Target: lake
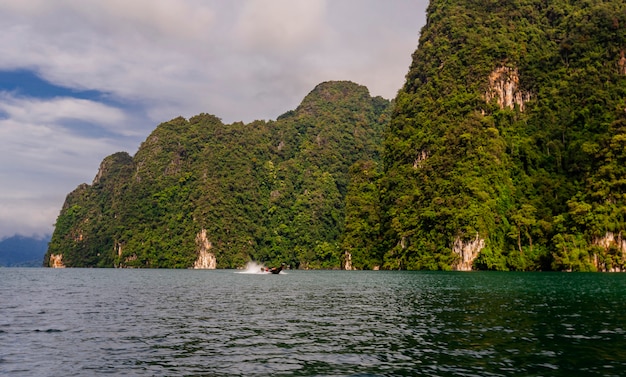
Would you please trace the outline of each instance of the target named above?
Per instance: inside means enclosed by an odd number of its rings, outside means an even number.
[[[86,376],[109,375],[142,376],[493,376],[626,376],[626,274],[355,271],[284,271],[279,275],[244,273],[231,270],[163,270],[0,268],[0,376]]]

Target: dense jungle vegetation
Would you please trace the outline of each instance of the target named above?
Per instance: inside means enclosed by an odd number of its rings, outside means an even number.
[[[104,159],[92,185],[82,185],[69,194],[56,224],[48,254],[62,254],[64,263],[69,266],[183,268],[192,266],[197,256],[196,236],[204,229],[220,268],[242,267],[250,260],[271,264],[287,263],[294,268],[339,268],[342,256],[340,245],[345,227],[346,196],[352,191],[351,178],[359,168],[380,160],[383,127],[390,111],[390,102],[380,97],[371,97],[366,87],[349,82],[329,82],[318,85],[303,101],[297,109],[281,115],[276,121],[224,124],[216,116],[201,114],[188,119],[178,118],[159,125],[141,146],[133,158],[122,151]]]
[[[626,147],[626,5],[623,1],[467,0],[461,1],[433,0],[405,82],[393,104],[379,97],[372,98],[364,87],[348,82],[331,82],[318,85],[297,108],[269,122],[223,124],[216,116],[202,114],[187,120],[180,118],[159,125],[133,157],[123,152],[106,157],[92,185],[82,185],[69,195],[60,214],[45,262],[47,266],[51,254],[61,254],[67,266],[190,267],[198,255],[196,237],[204,228],[220,267],[238,267],[253,259],[268,264],[289,263],[293,268],[418,269],[451,269],[465,265],[475,269],[520,270],[624,271],[626,264]]]
[[[536,0],[468,1],[432,1],[428,9],[428,17],[404,87],[397,96],[395,109],[385,142],[382,204],[388,238],[386,262],[388,268],[444,269],[458,261],[459,256],[450,251],[454,244],[480,239],[485,242],[473,264],[473,268],[503,270],[620,270],[624,268],[624,249],[621,232],[626,229],[625,183],[626,131],[626,4],[621,1],[540,1]],[[489,95],[498,84],[489,81],[499,74],[508,87],[512,102],[502,105],[496,96]]]

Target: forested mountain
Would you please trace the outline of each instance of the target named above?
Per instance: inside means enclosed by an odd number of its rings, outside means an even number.
[[[365,88],[348,82],[323,83],[313,90],[296,110],[286,113],[275,121],[225,125],[216,117],[203,114],[187,120],[179,118],[158,126],[133,157],[123,152],[105,159],[92,185],[82,185],[68,197],[58,219],[45,263],[80,266],[175,267],[206,266],[237,267],[252,259],[269,263],[285,262],[299,268],[394,269],[452,269],[612,271],[626,271],[626,61],[626,3],[620,0],[511,0],[455,1],[433,0],[409,71],[392,108],[383,98],[371,98]]]
[[[366,88],[349,82],[329,82],[318,85],[303,101],[298,108],[282,115],[276,121],[224,124],[215,116],[203,114],[188,119],[177,118],[158,126],[133,157],[123,152],[106,157],[91,185],[84,184],[68,195],[56,225],[44,265],[119,267],[240,267],[250,260],[273,264],[286,263],[298,268],[339,268],[341,260],[340,242],[345,228],[345,199],[353,175],[358,173],[359,167],[377,163],[380,157],[383,127],[390,111],[390,102],[379,97],[372,98]]]
[[[385,141],[385,173],[382,182],[388,268],[428,269],[469,268],[508,270],[624,270],[626,247],[623,233],[626,228],[626,3],[620,1],[581,0],[577,1],[508,0],[504,1],[432,1],[428,9],[428,19],[404,86],[396,97],[396,107]]]

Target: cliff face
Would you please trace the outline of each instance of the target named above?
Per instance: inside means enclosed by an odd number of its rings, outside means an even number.
[[[623,67],[626,38],[626,5],[621,1],[521,1],[453,2],[432,0],[428,10],[428,19],[406,81],[396,100],[397,105],[386,137],[383,203],[386,215],[387,268],[405,268],[619,270],[626,265],[620,238],[604,236],[623,233],[626,228],[624,187],[623,144],[626,121],[626,80]]]
[[[267,263],[289,263],[294,266],[339,268],[341,255],[338,245],[344,226],[344,202],[350,179],[350,167],[358,161],[379,159],[382,130],[390,101],[371,97],[366,88],[349,82],[327,82],[319,85],[305,98],[297,109],[284,114],[277,121],[225,124],[215,116],[203,114],[188,119],[177,118],[158,126],[144,142],[134,157],[122,152],[106,157],[91,185],[83,184],[69,194],[58,218],[46,261],[48,266],[61,259],[66,266],[205,268],[239,267],[251,259]]]
[[[207,237],[206,230],[202,229],[200,233],[196,237],[196,243],[198,252],[198,256],[196,260],[193,265],[193,269],[215,269],[217,265],[217,261],[215,255],[211,251],[212,245],[209,241]]]

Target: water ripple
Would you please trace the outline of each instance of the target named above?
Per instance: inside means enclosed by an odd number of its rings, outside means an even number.
[[[395,376],[434,375],[447,376],[574,375],[582,371],[587,375],[617,375],[626,368],[626,296],[626,277],[619,275],[367,272],[292,271],[281,275],[239,274],[230,271],[5,269],[0,278],[0,374],[11,376],[77,376],[106,374],[136,376],[282,375],[299,376]]]

